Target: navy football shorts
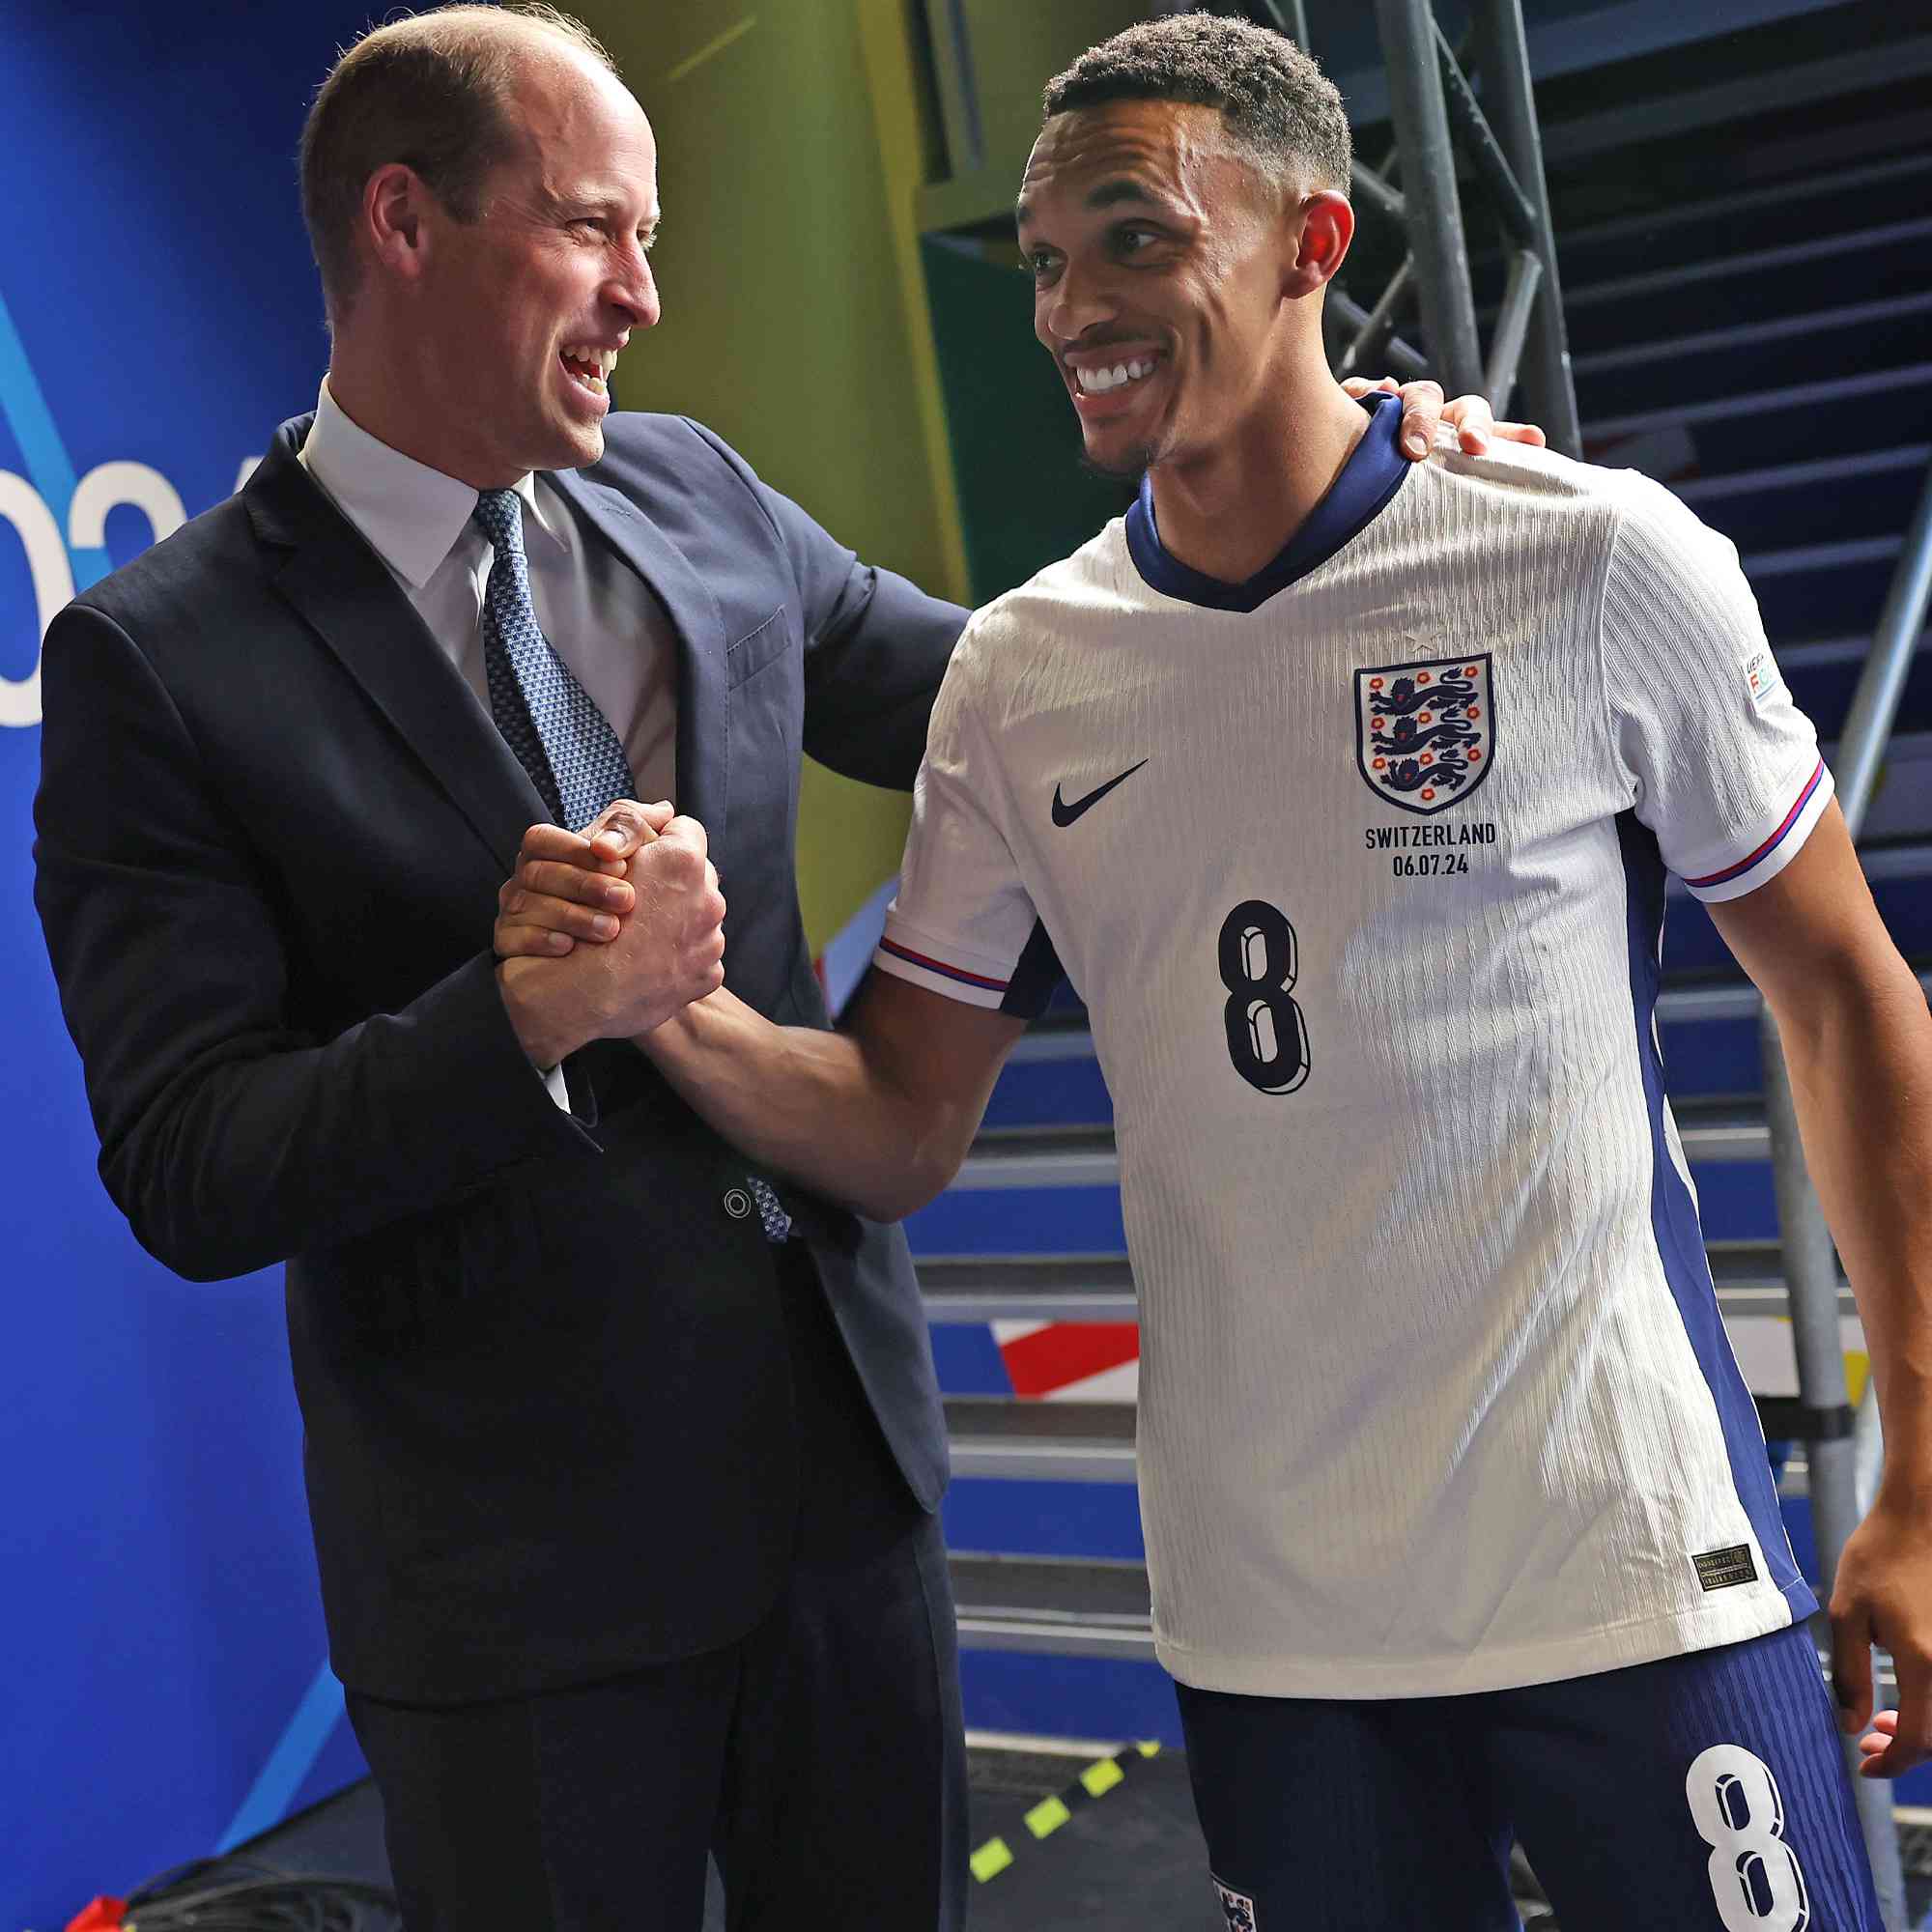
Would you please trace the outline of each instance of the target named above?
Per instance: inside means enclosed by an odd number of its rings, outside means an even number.
[[[1512,1839],[1520,1838],[1564,1932],[1881,1932],[1881,1923],[1829,1693],[1808,1630],[1804,1625],[1736,1645],[1543,1686],[1430,1699],[1337,1701],[1234,1695],[1177,1685],[1196,1804],[1231,1932],[1518,1932],[1507,1871]]]

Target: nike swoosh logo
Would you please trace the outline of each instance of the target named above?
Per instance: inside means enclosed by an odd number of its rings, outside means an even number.
[[[1145,766],[1148,760],[1144,759],[1071,804],[1065,802],[1057,782],[1051,810],[1053,824],[1062,828],[1069,826],[1126,779]]]

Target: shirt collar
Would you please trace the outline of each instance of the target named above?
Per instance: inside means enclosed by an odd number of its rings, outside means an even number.
[[[1158,592],[1208,609],[1247,613],[1328,559],[1379,514],[1401,487],[1412,466],[1395,441],[1403,415],[1400,399],[1385,392],[1373,392],[1363,399],[1372,420],[1331,487],[1275,557],[1245,582],[1234,583],[1208,577],[1168,554],[1159,537],[1151,482],[1146,477],[1124,519],[1129,553],[1144,581]]]
[[[402,453],[362,429],[334,401],[326,378],[320,388],[316,415],[299,456],[305,468],[394,573],[415,590],[420,590],[446,559],[469,525],[479,497],[476,489]],[[539,490],[528,471],[512,486],[525,502],[526,534],[534,527],[559,548],[569,548],[568,525],[554,493]]]

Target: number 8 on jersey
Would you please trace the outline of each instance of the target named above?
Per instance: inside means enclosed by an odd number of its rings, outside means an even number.
[[[1248,1083],[1263,1093],[1277,1094],[1293,1092],[1306,1081],[1310,1070],[1309,1043],[1301,1009],[1290,995],[1299,972],[1295,929],[1283,913],[1268,901],[1249,900],[1236,905],[1225,919],[1218,940],[1219,975],[1230,995],[1224,1009],[1227,1042],[1234,1066]]]

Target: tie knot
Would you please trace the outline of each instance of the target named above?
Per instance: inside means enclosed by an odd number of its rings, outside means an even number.
[[[472,519],[498,553],[522,554],[522,499],[514,489],[488,489],[480,492]]]

